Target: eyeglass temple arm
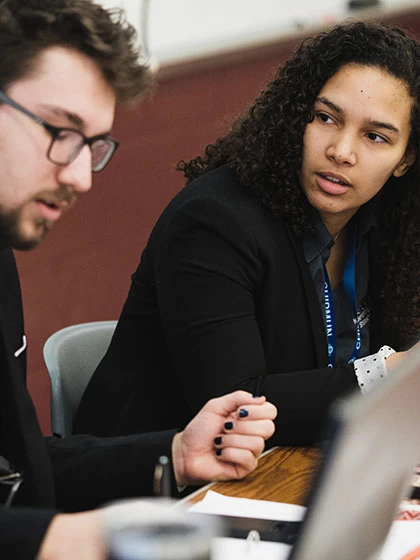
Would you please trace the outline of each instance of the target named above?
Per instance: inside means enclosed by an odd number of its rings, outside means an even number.
[[[14,101],[10,98],[2,91],[0,89],[0,101],[15,108],[29,117],[34,121],[43,126],[45,126],[46,123],[39,117],[29,111],[19,104]]]

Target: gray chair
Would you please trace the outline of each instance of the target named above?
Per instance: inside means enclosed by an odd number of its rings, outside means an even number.
[[[43,353],[51,384],[51,427],[53,434],[57,434],[63,437],[70,435],[75,414],[84,391],[92,375],[105,353],[108,347],[118,321],[98,321],[94,322],[77,324],[61,329],[50,336],[44,344]]]

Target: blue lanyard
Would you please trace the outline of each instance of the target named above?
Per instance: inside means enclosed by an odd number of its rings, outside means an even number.
[[[344,288],[352,304],[355,323],[356,325],[356,337],[352,353],[347,363],[353,363],[359,355],[361,346],[361,331],[357,313],[357,303],[355,274],[356,262],[356,249],[357,233],[355,227],[351,227],[349,249],[347,257],[343,276]],[[328,351],[328,367],[334,367],[336,360],[336,335],[335,318],[331,285],[326,268],[324,267],[325,280],[324,289],[324,297],[326,328]]]

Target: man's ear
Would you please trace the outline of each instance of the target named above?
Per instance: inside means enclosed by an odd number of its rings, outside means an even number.
[[[396,177],[402,177],[410,168],[413,164],[416,159],[417,153],[416,149],[413,147],[408,147],[405,154],[400,162],[394,170],[393,175]]]

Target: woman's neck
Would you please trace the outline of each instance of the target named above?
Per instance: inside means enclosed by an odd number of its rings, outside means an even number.
[[[341,236],[341,232],[347,228],[347,225],[357,211],[357,209],[344,213],[346,214],[332,214],[321,212],[319,214],[325,226],[333,239],[333,240],[337,240]]]
[[[348,228],[347,225],[337,231],[333,237],[334,243],[331,248],[329,257],[325,264],[328,274],[328,275],[332,289],[334,289],[341,279],[343,275],[347,253],[348,239]]]

